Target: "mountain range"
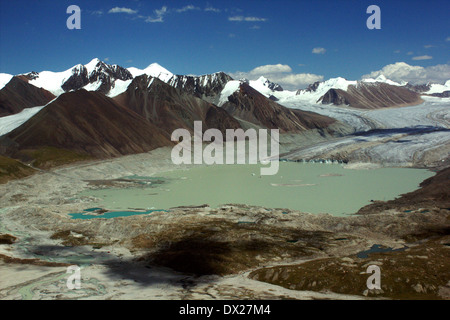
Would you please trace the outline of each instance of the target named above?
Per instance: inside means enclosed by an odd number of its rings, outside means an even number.
[[[170,136],[174,129],[184,128],[193,132],[193,121],[202,121],[203,129],[214,128],[221,130],[253,127],[258,128],[279,129],[281,133],[294,134],[312,130],[323,135],[337,135],[346,130],[346,125],[332,118],[312,112],[286,108],[277,102],[281,100],[294,99],[314,104],[346,105],[355,108],[370,109],[417,104],[421,102],[420,96],[427,93],[431,95],[446,96],[450,91],[450,81],[443,85],[428,84],[421,86],[412,86],[406,83],[396,83],[383,77],[354,81],[338,78],[312,84],[308,88],[295,91],[288,91],[264,77],[254,80],[241,79],[237,80],[222,72],[199,76],[176,75],[155,63],[145,69],[125,68],[95,59],[85,65],[80,64],[62,72],[32,72],[15,76],[0,74],[0,154],[40,168],[45,168],[70,162],[91,159],[103,159],[122,155],[145,152],[163,146],[173,145]]]
[[[39,73],[34,71],[13,77],[9,75],[10,79],[20,79],[34,86],[48,91],[54,96],[58,96],[65,92],[82,89],[100,92],[110,97],[114,97],[123,93],[137,76],[145,75],[157,78],[173,87],[209,102],[219,106],[226,102],[227,96],[223,97],[225,86],[234,80],[224,72],[220,72],[199,76],[176,75],[154,62],[143,70],[132,67],[127,69],[117,65],[110,65],[96,58],[85,65],[79,64],[63,72],[44,71]],[[275,101],[282,99],[291,98],[306,100],[312,103],[318,103],[340,105],[347,105],[357,108],[378,108],[417,103],[421,94],[445,97],[450,95],[450,80],[443,85],[435,84],[411,85],[407,83],[398,83],[390,80],[381,75],[375,79],[366,79],[359,81],[350,81],[343,78],[334,78],[321,82],[317,82],[297,91],[288,91],[264,77],[254,80],[240,79],[241,83],[246,83],[267,97]],[[7,97],[3,97],[0,101],[0,110],[2,116],[17,112],[30,105],[26,103],[21,107],[16,107],[23,104],[6,101]],[[3,91],[2,81],[0,81],[0,91]],[[3,111],[12,109],[13,104],[16,111]],[[51,96],[47,92],[45,96]]]

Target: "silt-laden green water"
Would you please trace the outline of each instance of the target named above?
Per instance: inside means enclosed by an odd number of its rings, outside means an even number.
[[[82,195],[94,196],[103,200],[97,205],[110,210],[151,209],[169,209],[173,207],[209,204],[212,208],[225,204],[243,204],[261,206],[269,208],[288,208],[313,213],[328,213],[339,216],[355,213],[358,209],[374,200],[391,200],[402,194],[415,190],[424,179],[431,177],[433,173],[427,170],[400,168],[383,168],[367,170],[356,170],[346,169],[339,164],[301,163],[280,162],[278,174],[271,176],[260,176],[260,165],[227,165],[199,166],[186,170],[178,170],[159,174],[164,183],[137,188],[91,190],[83,192]]]

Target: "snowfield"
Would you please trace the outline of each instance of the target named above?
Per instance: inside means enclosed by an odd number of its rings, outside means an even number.
[[[0,117],[0,136],[4,135],[12,131],[23,124],[48,105],[57,99],[57,97],[44,106],[38,106],[31,108],[26,108],[20,112],[16,114],[10,115],[11,116]]]
[[[76,68],[75,67],[62,72],[58,72],[44,71],[40,72],[38,77],[34,79],[29,81],[29,83],[37,87],[42,88],[50,92],[56,96],[58,96],[64,93],[64,91],[61,86],[63,85],[65,81],[69,79],[73,74],[72,70]]]
[[[107,96],[112,98],[119,95],[127,90],[129,85],[131,84],[132,80],[125,80],[127,81],[120,80],[116,80],[113,85],[113,86],[107,95]]]

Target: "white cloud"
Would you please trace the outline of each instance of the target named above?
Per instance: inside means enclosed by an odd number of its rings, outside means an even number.
[[[116,7],[109,10],[108,13],[122,13],[131,14],[135,14],[139,11],[128,8],[120,7]]]
[[[413,60],[428,60],[433,59],[433,57],[428,55],[425,55],[421,56],[416,56],[411,59]]]
[[[201,10],[200,8],[193,5],[188,5],[178,9],[171,9],[169,10],[167,6],[164,6],[160,9],[158,9],[154,10],[154,15],[152,16],[148,16],[145,21],[151,23],[160,23],[164,22],[164,19],[166,15],[176,13],[183,13],[185,12],[197,10]]]
[[[160,23],[164,22],[164,16],[168,13],[168,9],[167,6],[163,6],[162,8],[158,10],[159,9],[154,10],[154,13],[156,17],[152,17],[150,16],[145,20],[146,22],[155,23]]]
[[[179,13],[185,12],[188,11],[196,10],[200,10],[201,9],[192,5],[188,5],[184,7],[180,9],[178,9],[174,10]]]
[[[97,15],[100,16],[104,14],[105,13],[101,10],[97,10],[89,12],[93,15]]]
[[[297,90],[317,81],[322,81],[324,76],[313,74],[307,73],[303,73],[297,74],[292,72],[292,68],[288,65],[278,64],[273,65],[266,65],[257,67],[252,70],[248,72],[241,72],[229,73],[235,79],[240,79],[245,78],[251,80],[255,80],[262,76],[266,77],[271,81],[280,84],[284,88],[290,90]]]
[[[450,64],[445,64],[426,67],[416,66],[411,66],[404,62],[398,62],[394,64],[387,65],[380,70],[371,72],[371,73],[363,76],[362,79],[369,78],[375,78],[383,74],[387,78],[397,82],[405,81],[414,84],[422,84],[430,82],[435,83],[443,83],[450,79]]]
[[[445,41],[449,42],[450,41],[450,37],[447,37]]]
[[[233,21],[242,22],[242,21],[249,22],[264,22],[268,20],[266,18],[254,17],[235,16],[234,16],[228,18],[229,21]]]
[[[307,73],[301,73],[299,74],[291,74],[281,77],[277,77],[270,79],[273,81],[279,84],[284,88],[289,89],[299,89],[305,87],[310,84],[314,83],[318,81],[323,81],[324,77],[320,75],[313,74]]]
[[[275,65],[266,65],[257,67],[250,71],[249,74],[253,75],[258,76],[269,74],[280,73],[287,73],[292,72],[292,71],[291,67],[287,65],[277,64]]]
[[[220,9],[209,6],[204,9],[206,12],[211,12],[220,13],[221,11]]]
[[[424,45],[424,48],[428,49],[429,48],[435,47],[436,46],[432,45],[428,44],[430,45]]]
[[[406,54],[409,55],[413,55],[415,53],[411,51],[410,51]]]
[[[321,47],[317,47],[313,49],[312,52],[312,53],[317,54],[324,54],[326,51],[326,49]]]

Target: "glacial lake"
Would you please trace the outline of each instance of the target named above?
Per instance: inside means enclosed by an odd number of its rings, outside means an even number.
[[[363,206],[371,203],[371,199],[384,201],[394,199],[400,195],[417,189],[420,183],[435,174],[427,170],[398,168],[360,169],[362,170],[345,169],[342,164],[280,162],[278,174],[271,176],[260,176],[260,165],[231,165],[195,166],[186,170],[176,170],[159,174],[157,178],[133,176],[125,178],[146,182],[141,187],[86,190],[79,195],[84,196],[93,196],[100,199],[95,206],[111,210],[125,212],[132,210],[165,210],[180,206],[196,206],[206,204],[215,207],[226,204],[243,204],[276,208],[287,208],[312,213],[329,213],[336,216],[343,216],[355,213]],[[159,183],[151,183],[152,179],[156,179]]]

